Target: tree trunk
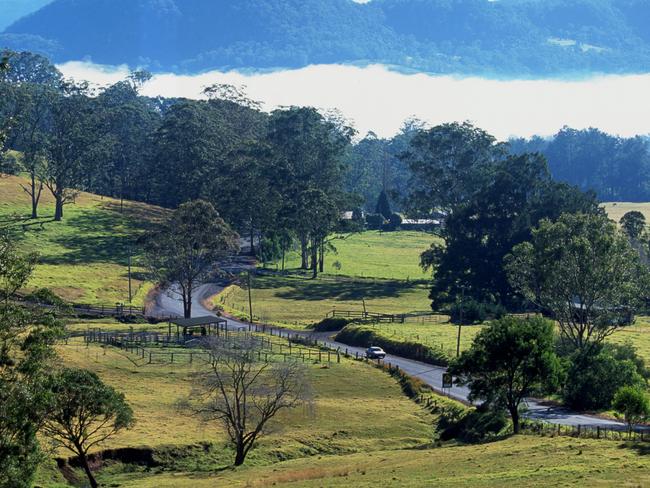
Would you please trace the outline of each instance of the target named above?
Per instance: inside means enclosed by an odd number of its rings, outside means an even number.
[[[83,468],[88,478],[91,487],[93,488],[97,488],[98,484],[93,475],[89,465],[88,462],[86,455],[82,453],[80,456]]]
[[[255,252],[254,235],[254,225],[252,220],[251,219],[250,230],[250,250],[251,256],[255,256]]]
[[[285,271],[285,247],[283,243],[282,248],[282,271]]]
[[[509,408],[512,420],[513,426],[513,432],[514,434],[518,434],[520,430],[520,425],[519,412],[517,407],[513,407],[515,408]]]
[[[39,184],[37,190],[36,180],[36,176],[32,171],[31,176],[31,192],[30,197],[31,195],[32,209],[32,219],[38,219],[38,206],[40,198],[41,193],[43,188],[42,180]]]
[[[246,455],[244,447],[240,445],[236,446],[236,454],[234,464],[234,466],[240,466],[244,463]]]
[[[319,248],[320,255],[319,258],[319,269],[320,273],[324,273],[324,254],[325,256],[324,247],[324,241],[321,241]]]
[[[301,269],[305,269],[305,270],[309,269],[308,256],[308,246],[307,237],[303,235],[300,236],[301,248]]]
[[[63,217],[63,200],[62,195],[59,194],[55,195],[55,210],[54,221],[61,221]]]
[[[184,318],[191,318],[192,310],[192,295],[190,291],[183,291],[182,295],[183,301],[184,314]]]
[[[319,247],[317,242],[313,241],[312,240],[311,251],[311,258],[312,274],[312,278],[316,278],[318,273],[318,251]]]

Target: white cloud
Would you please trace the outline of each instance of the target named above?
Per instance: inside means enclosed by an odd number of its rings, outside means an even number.
[[[502,139],[510,136],[551,135],[565,125],[577,128],[596,127],[608,132],[626,136],[650,133],[650,75],[599,76],[584,80],[563,81],[557,80],[498,80],[396,73],[380,65],[361,67],[333,65],[317,65],[300,69],[251,74],[235,72],[213,72],[197,75],[158,74],[143,89],[143,94],[200,98],[203,87],[217,82],[246,86],[247,96],[262,102],[266,110],[289,105],[307,105],[325,109],[337,108],[352,121],[362,135],[371,129],[382,136],[389,136],[397,132],[403,121],[413,115],[429,123],[469,120]],[[75,62],[59,66],[66,76],[105,85],[123,79],[128,72],[126,67],[111,68]]]

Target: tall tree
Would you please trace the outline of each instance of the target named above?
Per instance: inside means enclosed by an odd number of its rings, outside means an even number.
[[[463,352],[448,370],[451,374],[458,377],[457,383],[468,386],[470,390],[469,400],[484,400],[488,405],[498,409],[506,408],[512,419],[514,434],[519,433],[520,423],[520,405],[527,396],[543,392],[546,387],[554,384],[557,379],[560,368],[559,361],[554,352],[554,342],[553,325],[550,321],[537,317],[526,319],[506,317],[492,322],[476,336],[470,349]]]
[[[201,200],[183,203],[159,229],[147,235],[145,239],[145,256],[148,268],[161,285],[169,291],[179,294],[182,298],[185,318],[190,318],[192,314],[192,299],[197,288],[202,285],[207,277],[218,270],[218,260],[239,251],[239,237],[222,218],[211,203]]]
[[[462,204],[468,201],[481,186],[496,161],[503,159],[507,150],[504,145],[497,143],[495,138],[483,130],[466,122],[445,124],[426,130],[420,130],[411,140],[408,150],[401,157],[411,170],[410,191],[408,199],[408,208],[413,212],[426,215],[435,209],[452,211]]]
[[[646,222],[645,216],[639,211],[630,211],[623,215],[620,221],[621,226],[630,239],[639,239],[644,231],[645,230]]]
[[[92,100],[86,95],[86,89],[85,85],[67,84],[64,88],[64,94],[58,97],[53,104],[51,112],[51,125],[46,144],[47,158],[43,173],[44,183],[55,199],[55,210],[54,221],[62,221],[64,210],[64,205],[71,203],[78,193],[79,186],[84,179],[86,169],[83,164],[87,159],[91,159],[92,149],[96,147],[101,137],[97,124],[96,113]]]
[[[354,131],[339,120],[324,117],[316,109],[292,107],[284,110],[276,110],[270,118],[266,140],[276,155],[278,166],[276,181],[282,191],[284,206],[280,211],[297,231],[301,247],[302,268],[309,269],[309,239],[306,228],[299,223],[310,210],[299,205],[310,201],[299,197],[303,192],[313,189],[317,189],[325,193],[329,200],[338,208],[344,198],[343,177],[345,166],[344,155],[350,144]]]
[[[616,227],[614,223],[601,214],[564,214],[555,222],[544,218],[533,231],[531,240],[517,245],[504,262],[509,279],[513,286],[529,300],[551,314],[558,321],[562,334],[579,350],[588,352],[619,328],[630,323],[634,313],[648,294],[648,271],[640,262],[638,255],[631,246],[628,240]]]

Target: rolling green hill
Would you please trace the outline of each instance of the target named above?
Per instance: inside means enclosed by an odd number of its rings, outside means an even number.
[[[2,228],[9,229],[19,240],[23,249],[37,252],[41,258],[30,284],[34,288],[47,287],[63,298],[76,303],[103,304],[128,303],[127,239],[133,239],[165,215],[164,209],[133,202],[126,202],[121,213],[120,201],[87,193],[80,193],[74,204],[66,206],[63,222],[53,222],[54,200],[44,189],[39,212],[41,217],[35,220],[29,219],[31,212],[29,197],[20,187],[28,181],[20,177],[3,175],[0,179],[0,224]],[[143,281],[142,270],[138,268],[136,255],[132,286],[134,295],[133,305],[142,305],[147,292],[151,285]]]

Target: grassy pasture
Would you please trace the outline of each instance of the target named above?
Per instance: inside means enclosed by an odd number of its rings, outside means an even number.
[[[133,238],[165,216],[165,210],[135,202],[125,202],[123,212],[120,212],[120,201],[81,192],[73,204],[65,206],[63,222],[53,222],[54,199],[44,188],[39,207],[39,219],[33,220],[28,218],[31,214],[30,198],[19,185],[28,183],[26,179],[14,176],[1,176],[0,181],[0,227],[9,229],[16,235],[25,250],[37,252],[41,258],[30,284],[32,288],[48,287],[64,299],[80,303],[101,304],[111,304],[128,301],[127,261],[128,257],[127,238]],[[134,304],[141,305],[150,285],[144,282],[141,269],[134,265],[133,272]]]
[[[650,222],[650,202],[606,202],[601,205],[605,210],[608,216],[613,220],[617,222],[629,211],[640,211],[645,217],[648,222]]]
[[[307,366],[314,391],[313,405],[280,414],[271,434],[262,440],[258,449],[251,453],[249,465],[265,465],[282,460],[308,456],[375,451],[381,449],[399,449],[419,446],[431,442],[433,436],[432,417],[405,396],[396,381],[385,373],[371,366],[349,360],[345,360],[326,369],[317,364]],[[190,374],[201,366],[199,361],[192,365],[139,364],[134,356],[114,348],[103,348],[92,344],[87,348],[80,339],[74,339],[68,345],[57,348],[63,365],[86,368],[97,372],[103,380],[125,394],[134,410],[136,421],[135,427],[111,440],[102,448],[135,447],[148,446],[161,456],[171,449],[184,452],[199,444],[212,443],[218,447],[205,462],[210,464],[195,467],[197,471],[215,470],[232,462],[229,452],[221,448],[226,438],[219,425],[202,423],[198,418],[176,410],[177,401],[191,392]],[[50,465],[43,469],[42,480],[57,478]],[[115,473],[109,469],[99,474],[103,482],[110,483]],[[145,474],[127,476],[131,481]]]
[[[336,280],[326,277],[321,277],[315,280],[298,276],[256,276],[252,288],[253,314],[261,321],[275,325],[293,328],[303,328],[310,324],[320,321],[331,309],[363,311],[363,299],[369,311],[383,313],[405,313],[418,310],[423,311],[430,309],[427,282],[412,282],[392,280]],[[227,312],[244,317],[248,317],[248,290],[233,284],[222,293],[211,298],[212,306],[221,306]]]
[[[431,243],[441,239],[431,234],[414,231],[400,231],[392,232],[367,231],[360,233],[336,236],[331,242],[335,247],[336,251],[327,253],[325,260],[325,274],[353,277],[404,280],[421,280],[430,277],[419,266],[421,253],[430,247]],[[285,265],[286,269],[299,268],[301,259],[296,251],[287,254]],[[282,264],[273,262],[274,267]]]
[[[528,436],[519,436],[502,441],[480,445],[454,446],[421,450],[395,450],[290,460],[270,466],[255,466],[213,474],[187,473],[165,473],[132,479],[128,474],[114,478],[122,487],[160,488],[164,487],[193,488],[205,488],[217,486],[240,487],[367,487],[378,486],[401,487],[502,487],[590,486],[594,487],[619,486],[637,487],[650,485],[650,462],[645,447],[612,441],[576,439],[563,437],[547,438]]]

